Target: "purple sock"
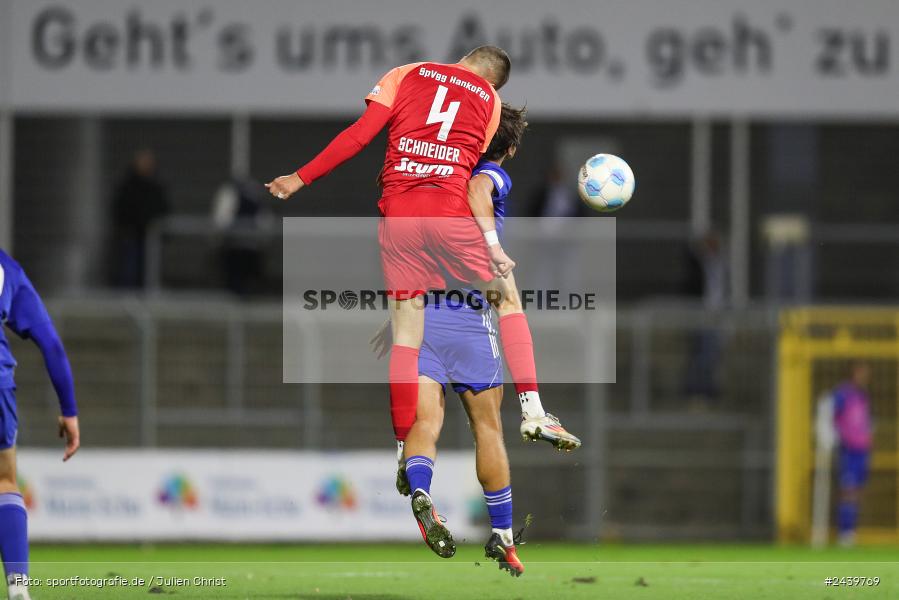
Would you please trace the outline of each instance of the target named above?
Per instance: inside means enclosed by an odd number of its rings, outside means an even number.
[[[858,518],[858,507],[856,503],[852,502],[840,502],[838,510],[838,528],[841,533],[850,533],[855,531]]]
[[[497,529],[510,529],[512,526],[513,511],[511,485],[497,491],[491,492],[484,490],[484,495],[492,528]]]
[[[412,491],[419,489],[429,494],[433,472],[434,463],[431,459],[425,456],[418,455],[407,458],[406,465],[406,474]]]
[[[17,493],[2,493],[0,497],[0,555],[3,561],[7,580],[13,575],[28,575],[27,514],[22,496]]]

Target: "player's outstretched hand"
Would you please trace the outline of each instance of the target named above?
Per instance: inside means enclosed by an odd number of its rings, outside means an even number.
[[[283,200],[288,198],[299,190],[304,187],[304,183],[296,173],[291,174],[278,177],[265,185],[273,196]]]
[[[491,261],[494,274],[504,278],[515,268],[516,264],[504,251],[499,244],[495,244],[489,247]]]
[[[70,459],[76,453],[80,446],[80,434],[78,416],[70,417],[59,416],[58,421],[58,431],[59,437],[65,439],[65,450],[63,460],[64,462]]]
[[[392,344],[392,333],[389,319],[384,321],[384,322],[375,333],[369,341],[372,352],[376,354],[377,359],[383,358],[389,351]]]

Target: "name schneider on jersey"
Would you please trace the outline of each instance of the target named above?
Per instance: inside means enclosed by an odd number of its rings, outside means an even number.
[[[460,150],[454,147],[410,138],[401,137],[397,145],[397,149],[400,153],[407,154],[449,162],[458,162],[460,157]],[[435,175],[439,177],[451,176],[454,172],[454,167],[450,165],[421,163],[408,157],[403,157],[398,164],[394,166],[394,170],[413,176],[422,176]]]

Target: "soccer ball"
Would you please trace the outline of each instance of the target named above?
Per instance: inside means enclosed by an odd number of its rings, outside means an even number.
[[[579,171],[578,182],[578,189],[581,199],[590,207],[601,212],[610,212],[619,209],[629,201],[634,191],[635,181],[633,173],[630,167],[623,159],[611,154],[597,154],[586,161]]]

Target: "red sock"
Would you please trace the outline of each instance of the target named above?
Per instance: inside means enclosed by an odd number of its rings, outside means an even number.
[[[514,313],[499,318],[499,325],[501,340],[505,356],[517,394],[530,391],[538,391],[537,377],[532,338],[525,313]]]
[[[389,369],[390,400],[392,421],[396,439],[403,442],[415,420],[418,400],[418,366],[419,350],[415,348],[393,344],[391,351]]]

